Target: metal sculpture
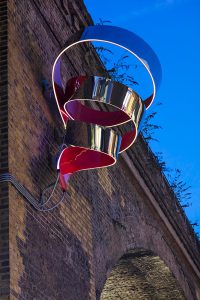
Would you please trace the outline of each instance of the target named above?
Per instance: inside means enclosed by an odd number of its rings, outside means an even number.
[[[66,132],[64,142],[66,146],[62,151],[57,162],[57,166],[60,176],[60,183],[64,192],[66,189],[69,176],[75,172],[83,170],[106,167],[115,164],[119,153],[123,152],[133,144],[139,132],[141,121],[145,112],[150,106],[154,99],[156,91],[160,84],[161,80],[161,67],[157,57],[149,45],[138,36],[130,31],[118,27],[110,26],[101,26],[90,26],[77,33],[68,41],[67,45],[57,57],[53,66],[52,76],[53,88],[58,107]],[[113,44],[126,50],[137,58],[145,68],[149,75],[152,83],[152,92],[146,99],[142,100],[140,96],[130,88],[121,83],[112,81],[111,79],[98,76],[79,76],[69,79],[64,90],[61,75],[61,57],[69,49],[77,44],[96,41]]]

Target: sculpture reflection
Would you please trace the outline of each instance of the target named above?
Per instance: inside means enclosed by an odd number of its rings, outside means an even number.
[[[155,54],[148,44],[135,34],[121,28],[110,26],[89,26],[79,32],[71,38],[56,59],[53,68],[52,77],[55,96],[62,120],[66,129],[64,143],[66,147],[61,153],[58,160],[57,168],[60,173],[60,180],[63,190],[67,189],[65,178],[68,180],[70,174],[81,170],[105,167],[112,165],[117,161],[118,154],[126,150],[134,143],[140,128],[141,122],[144,116],[146,109],[151,105],[155,95],[155,84],[159,85],[161,78],[161,71],[160,64]],[[71,78],[67,83],[65,89],[63,89],[60,66],[61,64],[61,56],[70,48],[77,44],[89,41],[100,41],[116,45],[128,51],[138,59],[142,65],[143,64],[151,79],[152,83],[152,94],[142,101],[140,96],[129,87],[121,83],[113,81],[109,78],[97,76],[79,76]]]

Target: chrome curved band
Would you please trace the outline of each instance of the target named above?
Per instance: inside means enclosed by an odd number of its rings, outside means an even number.
[[[79,32],[72,36],[68,41],[64,49],[60,53],[56,59],[53,66],[52,77],[53,86],[57,102],[58,102],[58,90],[56,87],[60,86],[59,93],[62,88],[62,83],[60,71],[60,59],[63,53],[67,51],[70,48],[80,43],[89,42],[99,41],[116,45],[128,51],[133,55],[143,64],[150,76],[152,83],[153,89],[152,94],[148,96],[146,100],[144,100],[147,109],[152,103],[155,96],[156,86],[159,87],[161,81],[162,73],[160,64],[158,59],[156,55],[152,49],[145,41],[135,34],[125,29],[113,26],[97,25],[95,26],[90,26],[83,29]],[[63,119],[64,124],[66,122]],[[62,119],[64,117],[61,115]]]
[[[155,96],[156,86],[159,87],[161,79],[161,67],[157,57],[149,45],[135,34],[119,27],[109,26],[89,26],[76,34],[67,42],[66,46],[60,53],[54,62],[52,74],[53,88],[55,96],[61,117],[66,128],[65,143],[67,146],[60,155],[57,165],[61,175],[60,179],[63,190],[70,175],[75,172],[88,169],[100,168],[113,165],[115,163],[119,153],[124,151],[132,145],[136,138],[140,127],[141,121],[147,108],[151,105]],[[80,76],[72,78],[68,80],[65,91],[63,88],[61,74],[61,58],[62,54],[72,47],[80,43],[89,42],[93,42],[98,41],[112,44],[120,47],[128,51],[138,59],[146,69],[152,81],[152,94],[147,97],[143,102],[138,94],[128,87],[120,83],[111,81],[111,79],[97,76]]]
[[[81,122],[73,121],[68,121],[67,127],[66,129],[65,138],[64,142],[69,146],[76,146],[101,152],[103,152],[111,156],[116,160],[117,159],[121,143],[121,136],[115,131],[110,128],[104,128],[100,126],[93,124],[89,124]]]
[[[119,152],[122,152],[131,146],[136,138],[140,123],[145,111],[145,106],[138,94],[128,87],[118,82],[114,82],[110,79],[96,76],[91,76],[89,77],[83,76],[72,78],[67,82],[66,91],[69,91],[65,98],[70,99],[65,103],[64,108],[70,119],[107,127],[112,127],[120,133],[122,137],[122,143]],[[126,123],[126,126],[122,125]]]
[[[68,87],[73,90],[73,94],[67,102],[65,103],[64,108],[72,119],[76,119],[78,117],[70,113],[70,107],[73,101],[79,101],[83,105],[92,109],[107,112],[112,112],[120,110],[125,113],[124,118],[116,118],[111,124],[111,126],[115,126],[126,122],[132,119],[138,128],[138,124],[145,109],[144,104],[142,100],[139,95],[130,88],[121,83],[112,81],[111,79],[102,77],[94,76],[84,77],[81,84],[79,81],[79,77],[73,78],[68,81],[69,85],[67,83],[66,89],[67,91]],[[105,120],[106,124],[104,125],[109,126],[109,120]],[[97,124],[98,120],[96,118],[95,123]],[[78,85],[78,88],[75,87]]]

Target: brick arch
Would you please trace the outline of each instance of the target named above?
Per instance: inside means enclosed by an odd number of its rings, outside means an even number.
[[[186,299],[183,292],[172,273],[165,263],[161,260],[159,256],[154,253],[150,250],[146,250],[142,248],[137,248],[129,251],[121,257],[109,275],[106,281],[99,300],[113,300],[117,299],[124,300],[132,300],[139,299],[143,300],[150,299],[169,299],[184,300]]]

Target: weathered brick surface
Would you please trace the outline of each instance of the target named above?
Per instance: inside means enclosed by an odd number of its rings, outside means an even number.
[[[7,107],[8,93],[8,88],[7,84],[8,80],[7,63],[7,1],[0,1],[0,174],[8,171],[8,111]],[[8,185],[9,184],[5,183],[0,186],[0,300],[8,299],[9,293],[9,245],[8,247],[9,234],[8,223],[9,225],[8,212]]]
[[[197,299],[197,292],[200,287],[199,280],[176,241],[155,211],[146,195],[123,158],[120,158],[117,164],[111,168],[80,172],[71,178],[67,195],[63,204],[53,211],[46,213],[37,211],[9,184],[9,240],[10,262],[10,299],[61,300],[99,300],[105,281],[122,255],[133,249],[138,248],[148,249],[160,257],[173,273],[187,299]],[[55,128],[59,126],[57,110],[53,98],[45,98],[42,89],[42,78],[51,81],[51,73],[53,62],[70,34],[92,22],[82,1],[34,0],[9,0],[9,62],[8,66],[9,78],[8,122],[9,134],[9,171],[38,199],[42,189],[55,180],[56,175],[50,163],[50,155],[58,150],[59,142],[55,135]],[[146,144],[139,138],[136,144],[128,153],[131,161],[136,167],[181,240],[195,264],[199,267],[199,254],[196,241],[184,215],[177,203]],[[65,78],[82,73],[87,69],[87,73],[93,73],[94,67],[95,55],[88,57],[85,46],[74,50],[65,57],[65,65],[63,72]],[[56,193],[57,201],[61,196],[59,189]],[[141,299],[147,299],[144,293]]]
[[[9,17],[13,22],[9,23],[9,106],[9,130],[10,134],[9,143],[10,172],[23,184],[30,190],[35,197],[39,197],[41,190],[55,179],[55,172],[49,164],[49,153],[58,150],[54,135],[55,123],[42,92],[42,78],[51,81],[51,69],[56,56],[69,35],[76,29],[65,20],[65,15],[56,1],[9,1]],[[10,187],[10,262],[12,266],[11,279],[11,294],[13,299],[87,299],[95,297],[94,279],[93,272],[91,209],[87,200],[82,196],[77,200],[72,188],[73,200],[69,195],[65,203],[56,210],[50,213],[38,213],[24,201],[14,189]],[[77,49],[76,54],[76,60],[73,64],[66,56],[68,77],[76,74],[82,69],[81,50]],[[71,21],[78,28],[82,19],[82,25],[86,26],[88,22],[84,16],[86,11],[80,12],[79,18],[74,15]],[[66,11],[70,7],[78,10],[76,3],[64,3]],[[51,107],[57,112],[54,102]],[[15,54],[10,50],[15,48]],[[91,21],[88,15],[87,19]]]
[[[101,296],[101,300],[105,300],[124,299],[128,300],[137,299],[160,299],[158,300],[172,299],[181,300],[186,299],[183,294],[183,293],[177,285],[174,277],[171,275],[169,270],[161,259],[149,251],[146,251],[142,249],[135,249],[135,251],[132,251],[121,258],[119,262],[111,273],[109,278],[106,283],[105,287]]]

